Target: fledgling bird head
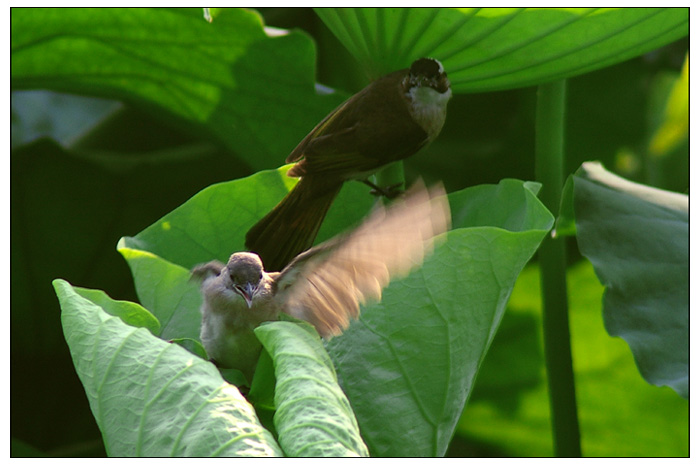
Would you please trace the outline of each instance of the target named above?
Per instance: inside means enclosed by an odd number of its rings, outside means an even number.
[[[253,299],[257,291],[264,272],[262,261],[258,255],[246,252],[240,252],[232,254],[229,260],[223,271],[227,276],[230,281],[230,288],[244,299],[249,308],[251,307]]]
[[[228,300],[236,296],[243,298],[249,309],[252,305],[254,298],[268,289],[260,284],[264,276],[263,264],[260,257],[255,254],[246,252],[239,252],[231,255],[226,266],[217,260],[195,266],[192,271],[191,279],[198,281],[202,284],[202,289],[205,293],[208,288],[221,299]]]

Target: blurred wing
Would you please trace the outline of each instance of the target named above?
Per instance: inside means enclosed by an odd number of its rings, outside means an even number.
[[[379,300],[383,289],[391,279],[405,275],[421,263],[426,253],[431,252],[433,237],[446,231],[450,224],[449,206],[442,186],[427,190],[422,182],[417,182],[405,195],[387,207],[378,206],[357,229],[328,241],[301,254],[282,271],[276,281],[276,290],[286,313],[312,323],[323,337],[338,335],[349,325],[350,319],[359,317],[359,304],[371,300]]]

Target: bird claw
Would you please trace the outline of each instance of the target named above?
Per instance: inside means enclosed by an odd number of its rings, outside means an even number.
[[[370,194],[376,196],[382,196],[389,199],[394,199],[400,195],[404,192],[403,185],[403,181],[389,186],[383,187],[378,186],[368,180],[363,180],[362,182],[371,187]]]

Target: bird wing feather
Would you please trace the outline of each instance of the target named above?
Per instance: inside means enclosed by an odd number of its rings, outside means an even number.
[[[213,260],[203,264],[196,265],[191,271],[191,275],[190,280],[195,280],[201,282],[212,276],[216,276],[220,274],[225,265],[217,260]]]
[[[387,207],[379,205],[357,229],[332,239],[297,256],[278,276],[275,283],[277,293],[284,303],[283,311],[293,316],[311,322],[323,337],[338,335],[349,325],[350,319],[359,317],[359,305],[370,300],[379,300],[383,289],[391,279],[406,275],[415,267],[420,265],[425,255],[431,251],[434,237],[446,231],[450,225],[449,207],[442,185],[427,189],[422,182],[417,182],[405,195]]]

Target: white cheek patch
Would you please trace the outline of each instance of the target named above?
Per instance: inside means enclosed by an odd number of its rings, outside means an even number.
[[[451,87],[446,92],[441,93],[430,87],[413,87],[406,93],[412,100],[414,108],[422,106],[429,106],[436,105],[439,107],[446,107],[447,103],[450,99],[452,95]]]
[[[447,104],[452,94],[451,89],[441,93],[429,87],[413,87],[407,93],[411,100],[412,104],[412,114],[416,121],[426,132],[431,140],[437,137],[444,124]]]

